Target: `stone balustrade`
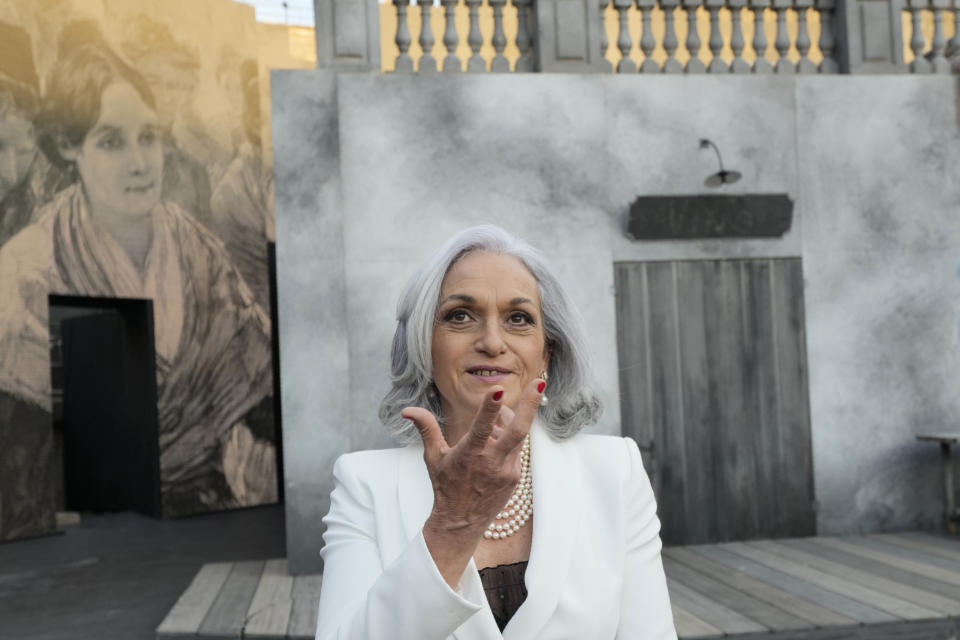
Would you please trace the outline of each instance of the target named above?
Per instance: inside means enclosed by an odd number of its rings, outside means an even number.
[[[316,0],[318,66],[331,69],[407,73],[557,72],[790,74],[839,73],[950,73],[952,58],[960,69],[960,0],[383,0]]]
[[[960,9],[960,0],[905,0],[903,26],[904,39],[907,44],[904,58],[911,73],[950,73],[952,66],[960,71]],[[947,28],[952,31],[952,36],[947,40]]]
[[[392,70],[399,73],[431,73],[439,71],[446,73],[473,72],[528,72],[534,70],[534,0],[440,0],[438,4],[431,0],[390,0],[396,11],[396,20],[392,37],[399,51]],[[465,60],[458,51],[465,46],[469,49]],[[411,28],[418,30],[416,37],[411,35]],[[505,53],[509,46],[511,53],[509,60]],[[487,56],[481,55],[483,48],[489,52]],[[481,22],[490,29],[481,30]],[[411,48],[417,44],[415,55]],[[435,32],[442,34],[438,41]],[[486,14],[481,19],[481,10]]]
[[[598,0],[598,8],[606,26],[601,46],[605,56],[611,63],[610,69],[618,73],[781,73],[836,73],[839,68],[835,55],[835,0]]]

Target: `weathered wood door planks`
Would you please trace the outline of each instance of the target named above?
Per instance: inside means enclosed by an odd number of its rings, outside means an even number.
[[[636,438],[644,452],[658,496],[665,544],[686,544],[811,535],[815,524],[805,346],[802,272],[799,258],[618,263],[615,268],[623,432]]]

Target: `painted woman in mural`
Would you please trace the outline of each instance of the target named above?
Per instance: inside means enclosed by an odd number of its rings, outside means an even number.
[[[36,211],[61,185],[61,176],[38,150],[34,120],[39,103],[39,83],[34,64],[30,38],[24,29],[0,21],[0,247],[16,233],[32,221]]]
[[[101,41],[70,42],[51,72],[39,122],[45,151],[77,179],[41,211],[39,218],[0,250],[0,392],[49,411],[50,384],[47,315],[47,293],[127,298],[153,299],[156,351],[161,490],[164,515],[171,516],[275,501],[277,493],[271,403],[271,356],[268,319],[219,242],[187,212],[163,197],[164,147],[154,98],[144,79]]]
[[[273,178],[271,168],[264,165],[260,133],[261,121],[258,69],[256,61],[248,58],[240,65],[238,83],[241,90],[242,120],[242,138],[238,142],[234,156],[214,190],[211,202],[211,229],[223,240],[234,263],[251,288],[258,303],[265,309],[270,309],[269,271],[266,267],[268,261],[267,243],[274,240],[272,208],[273,204]]]

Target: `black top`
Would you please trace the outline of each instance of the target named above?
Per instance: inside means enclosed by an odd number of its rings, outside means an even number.
[[[512,616],[523,603],[528,595],[524,579],[528,561],[523,561],[515,563],[483,568],[479,573],[485,593],[494,617],[501,632],[503,631]]]

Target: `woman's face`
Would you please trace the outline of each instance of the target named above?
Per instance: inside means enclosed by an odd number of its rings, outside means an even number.
[[[537,282],[525,265],[515,257],[478,250],[466,254],[449,269],[442,283],[438,312],[432,339],[432,358],[434,381],[439,391],[445,418],[469,424],[488,389],[499,384],[504,390],[503,403],[514,408],[524,388],[546,369],[549,356],[546,348]]]
[[[157,115],[144,102],[137,91],[128,82],[109,85],[103,92],[99,119],[89,131],[80,146],[62,152],[64,157],[75,162],[93,213],[114,216],[141,216],[149,213],[160,200],[163,164],[163,149],[158,130]]]
[[[36,156],[36,141],[33,125],[26,117],[9,108],[4,114],[0,108],[0,202],[4,199],[9,192],[24,180]]]

